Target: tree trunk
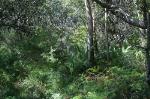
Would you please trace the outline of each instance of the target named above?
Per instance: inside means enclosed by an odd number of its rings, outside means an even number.
[[[144,23],[147,28],[147,30],[145,29],[144,31],[147,35],[147,41],[146,54],[146,60],[147,74],[147,82],[150,86],[150,13],[148,12],[148,8],[146,0],[143,0],[143,13]]]
[[[93,33],[94,35],[93,29],[94,31],[93,26],[93,19],[91,6],[91,2],[90,1],[92,0],[85,0],[86,14],[87,18],[88,32],[88,38],[87,45],[88,59],[88,64],[91,68],[92,65],[93,67],[95,62],[93,61],[95,61],[94,52],[94,46]]]
[[[147,47],[146,52],[147,66],[147,81],[150,86],[150,13],[147,13],[147,23],[148,21],[147,26]]]
[[[92,0],[92,10],[93,14],[92,12],[93,22],[93,34],[94,38],[93,36],[94,46],[94,53],[95,57],[96,57],[99,50],[98,49],[98,44],[97,40],[98,42],[97,37],[96,29],[95,22],[95,6],[96,6],[94,2]],[[96,65],[96,62],[95,63]]]
[[[106,38],[106,43],[107,55],[107,61],[109,61],[109,38],[107,29],[107,25],[108,21],[107,22],[108,14],[107,8],[105,8],[105,29],[104,30]]]

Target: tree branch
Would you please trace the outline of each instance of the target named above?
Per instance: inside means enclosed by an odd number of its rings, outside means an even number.
[[[145,29],[147,28],[142,20],[139,20],[131,18],[127,13],[117,6],[112,4],[108,4],[103,2],[100,0],[94,0],[95,2],[104,8],[107,8],[112,14],[117,15],[115,16],[121,19],[125,22],[129,24],[140,28]]]

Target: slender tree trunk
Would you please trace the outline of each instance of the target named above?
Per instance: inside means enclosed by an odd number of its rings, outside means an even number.
[[[150,86],[150,13],[148,12],[148,8],[146,0],[143,0],[143,13],[144,23],[146,27],[147,25],[147,30],[145,29],[144,31],[147,35],[147,41],[146,54],[146,60],[147,74],[147,82]]]
[[[94,63],[95,60],[94,53],[94,46],[93,33],[94,35],[93,29],[94,31],[93,26],[93,18],[92,13],[91,2],[90,1],[92,0],[85,0],[86,14],[87,18],[88,32],[88,40],[87,44],[88,58],[88,65],[90,66],[94,66],[95,61]]]
[[[94,46],[94,54],[96,55],[94,55],[96,58],[98,51],[98,44],[97,40],[98,42],[97,37],[96,29],[95,22],[95,6],[96,6],[94,2],[92,2],[92,10],[93,24],[93,34],[94,38],[93,36]],[[96,65],[96,62],[95,63]]]
[[[147,81],[150,86],[150,13],[147,13],[147,23],[148,21],[147,26],[147,48],[146,52],[147,66]]]
[[[106,43],[107,55],[107,61],[109,61],[109,38],[107,28],[108,30],[107,26],[108,20],[107,22],[108,15],[107,8],[105,8],[105,29],[104,30],[106,38]]]

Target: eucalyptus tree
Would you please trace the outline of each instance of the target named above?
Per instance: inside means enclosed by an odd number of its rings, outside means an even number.
[[[89,0],[85,0],[85,4],[87,17],[88,22],[87,20],[88,26],[88,34],[87,47],[88,51],[87,49],[88,55],[88,63],[89,61],[88,65],[90,66],[94,66],[95,57],[94,54],[94,37],[93,39],[94,35],[94,26],[93,28],[94,24],[93,20],[94,20],[92,12],[92,6],[91,8],[92,4],[90,3],[93,3]]]

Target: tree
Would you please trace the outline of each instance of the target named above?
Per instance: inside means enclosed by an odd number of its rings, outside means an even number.
[[[87,46],[88,60],[89,63],[87,64],[90,66],[94,66],[95,61],[94,63],[95,60],[94,51],[94,37],[93,39],[94,35],[94,30],[93,26],[94,22],[93,24],[93,18],[91,5],[91,1],[89,0],[85,0],[86,13],[88,26],[88,37],[86,38],[88,38],[87,42]]]
[[[40,16],[40,15],[41,8],[43,4],[46,1],[44,0],[37,1],[35,0],[21,0],[23,1],[17,0],[1,0],[0,3],[0,28],[4,27],[7,28],[13,28],[15,30],[19,32],[30,33],[31,33],[33,29],[35,29],[34,27],[37,22],[39,22],[39,18],[36,16]]]
[[[116,0],[113,1],[113,3],[108,3],[104,2],[101,0],[94,0],[95,2],[104,8],[106,8],[113,14],[117,17],[121,19],[125,22],[131,25],[144,29],[146,29],[147,39],[147,47],[143,49],[146,51],[146,55],[147,65],[146,63],[147,71],[147,81],[150,86],[150,57],[149,53],[150,49],[150,14],[148,10],[148,2],[145,0],[142,1],[143,7],[143,20],[134,19],[127,13],[122,9],[121,8],[117,6]]]

